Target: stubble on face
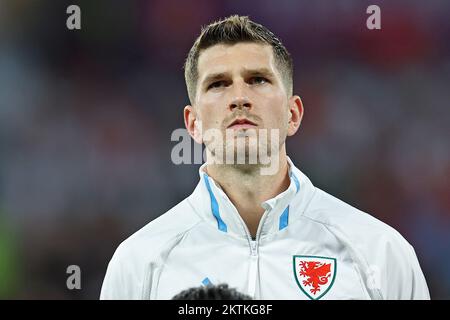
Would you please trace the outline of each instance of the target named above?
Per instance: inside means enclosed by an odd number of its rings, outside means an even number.
[[[214,139],[203,139],[208,152],[208,162],[222,163],[245,171],[252,170],[267,163],[267,159],[277,155],[284,145],[287,131],[287,97],[279,75],[276,70],[272,51],[270,47],[257,44],[239,44],[231,46],[218,45],[205,50],[201,55],[199,61],[199,80],[200,84],[196,101],[199,118],[204,119],[205,131],[214,130],[221,133],[221,138],[214,134]],[[216,90],[212,93],[203,91],[201,80],[206,72],[213,73],[218,71],[232,75],[225,79],[231,82],[240,83],[239,94],[245,95],[251,105],[250,108],[235,108],[231,111],[228,106],[235,97],[230,93],[231,87]],[[270,83],[259,86],[246,85],[240,76],[243,68],[265,69],[272,70],[274,79],[269,79]],[[256,128],[235,130],[227,128],[231,122],[238,118],[245,118],[257,124]]]

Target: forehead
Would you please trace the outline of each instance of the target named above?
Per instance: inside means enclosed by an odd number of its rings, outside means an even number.
[[[272,49],[272,47],[266,44],[252,43],[238,43],[233,45],[221,44],[215,45],[201,52],[198,61],[198,73],[200,81],[205,78],[208,74],[226,72],[230,72],[241,69],[258,69],[265,68],[270,70],[276,75],[276,69]]]

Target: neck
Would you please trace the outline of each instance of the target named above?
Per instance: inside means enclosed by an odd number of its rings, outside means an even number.
[[[260,204],[278,195],[289,187],[290,181],[288,174],[288,166],[286,154],[284,148],[279,152],[278,168],[273,175],[261,175],[261,165],[226,165],[208,164],[206,168],[207,173],[218,183],[234,205],[246,224],[252,237],[255,238],[259,223],[264,211]]]

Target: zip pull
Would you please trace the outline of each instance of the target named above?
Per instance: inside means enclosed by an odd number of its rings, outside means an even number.
[[[257,241],[255,241],[251,240],[250,242],[251,254],[252,256],[256,256],[257,254]]]

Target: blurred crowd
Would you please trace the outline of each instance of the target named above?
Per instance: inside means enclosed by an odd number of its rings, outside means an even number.
[[[288,140],[288,154],[315,185],[396,228],[415,247],[433,299],[450,299],[450,151],[448,142],[450,113],[450,1],[380,1],[382,29],[371,31],[366,28],[366,9],[371,1],[212,1],[202,0],[186,1],[164,0],[140,1],[4,1],[0,2],[0,298],[97,299],[107,264],[118,244],[132,233],[163,213],[191,193],[198,180],[198,165],[174,165],[171,161],[171,131],[183,127],[182,109],[188,102],[182,67],[186,56],[202,25],[231,14],[247,15],[266,26],[279,36],[293,57],[295,70],[294,91],[301,96],[305,107],[303,123],[297,135]],[[69,291],[66,286],[66,267],[78,264],[82,271],[82,289]],[[68,4],[78,4],[81,9],[82,30],[69,31],[66,26]]]

